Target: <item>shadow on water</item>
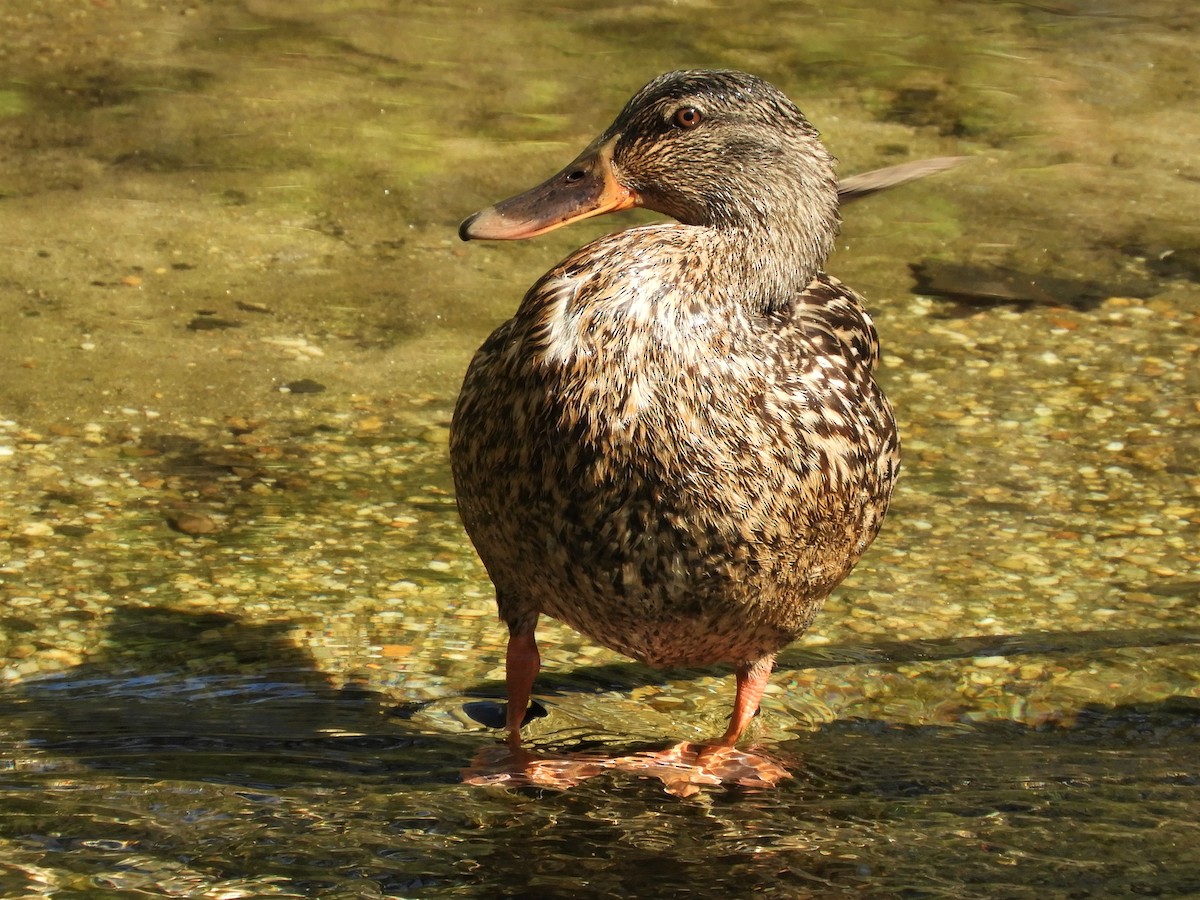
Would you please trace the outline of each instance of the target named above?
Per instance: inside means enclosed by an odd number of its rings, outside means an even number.
[[[232,615],[127,607],[117,612],[101,653],[60,677],[31,681],[0,692],[5,768],[0,778],[5,810],[0,836],[13,850],[0,868],[0,890],[29,891],[38,865],[52,864],[111,896],[142,896],[144,887],[176,896],[675,896],[757,892],[772,896],[1025,896],[1148,893],[1167,897],[1200,889],[1200,869],[1191,860],[1200,783],[1194,763],[1200,732],[1200,706],[1187,697],[1140,705],[1083,708],[1071,724],[1034,727],[1008,722],[944,726],[900,725],[877,719],[842,719],[769,749],[794,775],[772,790],[713,789],[685,802],[662,794],[659,786],[614,774],[563,792],[474,788],[460,784],[459,770],[489,739],[481,734],[438,734],[396,715],[387,698],[352,684],[338,687],[289,636],[287,625],[248,625]],[[795,651],[785,655],[785,668],[1007,653],[1196,642],[1191,630],[1154,629],[1130,633],[1022,635]],[[554,679],[561,691],[611,678],[629,685],[638,667],[590,667]]]
[[[1200,630],[1187,626],[1023,633],[1019,634],[966,636],[898,641],[880,641],[858,645],[793,648],[779,653],[774,673],[865,664],[897,664],[1022,655],[1076,655],[1123,649],[1142,649],[1200,644]],[[616,662],[601,665],[576,667],[567,672],[543,671],[539,676],[538,689],[562,695],[603,690],[626,690],[643,685],[658,684],[671,677],[705,674],[728,675],[731,667],[711,667],[674,671],[653,669],[637,663]],[[495,681],[475,686],[467,692],[477,696],[503,696],[503,682]]]
[[[25,732],[27,747],[40,753],[64,754],[94,767],[133,777],[178,776],[236,784],[309,782],[302,770],[310,766],[321,772],[385,773],[393,780],[457,781],[452,760],[470,751],[470,743],[420,735],[404,728],[385,698],[353,682],[340,687],[318,670],[312,657],[289,636],[287,623],[249,625],[233,615],[126,606],[115,611],[107,636],[108,649],[62,675],[29,681],[0,695],[0,712],[9,733]],[[401,752],[406,764],[392,765],[387,758]]]

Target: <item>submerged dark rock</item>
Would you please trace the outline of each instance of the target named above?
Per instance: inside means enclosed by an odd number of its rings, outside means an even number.
[[[1095,282],[1027,272],[1001,266],[982,266],[933,260],[909,265],[915,279],[914,293],[957,301],[963,308],[974,309],[1003,305],[1024,308],[1040,305],[1066,307],[1081,310],[1095,309],[1105,299],[1115,296],[1146,298],[1154,293],[1154,286],[1148,281],[1131,279],[1121,282]]]

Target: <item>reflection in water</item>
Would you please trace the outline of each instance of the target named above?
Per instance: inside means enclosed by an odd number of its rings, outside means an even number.
[[[103,651],[71,673],[6,689],[0,699],[9,738],[1,745],[9,766],[0,794],[6,813],[1,832],[11,851],[0,881],[12,893],[33,890],[36,861],[50,859],[98,886],[229,896],[376,890],[395,895],[527,889],[554,896],[583,881],[605,892],[740,890],[853,892],[876,884],[917,884],[933,896],[992,896],[1088,885],[1134,891],[1152,883],[1167,893],[1195,889],[1188,868],[1199,782],[1189,774],[1200,735],[1200,706],[1186,697],[1138,706],[1082,709],[1073,725],[1035,728],[1000,722],[946,726],[901,725],[878,719],[841,719],[768,750],[791,775],[769,788],[718,786],[679,802],[639,778],[661,779],[676,795],[694,794],[695,783],[673,780],[663,769],[599,764],[570,791],[488,789],[460,784],[459,767],[510,752],[482,737],[420,728],[377,692],[352,684],[338,688],[281,626],[249,624],[232,615],[135,608],[115,611]],[[592,755],[613,760],[621,739],[602,733],[558,737],[558,747],[593,745]],[[1158,850],[1152,859],[1142,851],[1149,839]]]
[[[6,323],[0,334],[0,655],[0,893],[13,896],[661,896],[706,895],[982,897],[1200,892],[1195,861],[1200,485],[1195,138],[1195,19],[1190,3],[1155,0],[1119,14],[1082,1],[1045,8],[990,4],[791,4],[490,7],[244,1],[187,6],[76,5],[69,16],[39,0],[0,13],[8,40],[0,64],[0,206]],[[792,776],[767,789],[709,785],[683,800],[631,772],[606,771],[566,791],[463,785],[460,771],[495,745],[462,706],[500,697],[502,643],[489,588],[454,515],[445,452],[447,416],[469,353],[513,308],[526,284],[604,223],[521,247],[461,249],[452,230],[466,212],[545,176],[652,74],[686,65],[750,69],[795,96],[850,173],[935,155],[974,156],[955,178],[920,184],[849,207],[830,270],[866,293],[885,345],[884,377],[901,419],[905,464],[888,531],[830,605],[810,640],[788,651],[745,748],[779,762]],[[545,637],[547,716],[529,726],[536,751],[622,754],[720,731],[731,688],[728,671],[653,673],[552,628]],[[911,294],[909,265],[922,270],[951,301]]]
[[[423,734],[384,712],[378,694],[333,689],[299,650],[270,629],[244,627],[234,618],[159,611],[124,615],[110,654],[64,679],[7,690],[0,702],[9,729],[30,735],[20,746],[6,740],[3,835],[11,848],[0,881],[11,894],[34,890],[33,861],[51,859],[100,888],[169,890],[188,896],[323,895],[377,890],[396,895],[531,890],[552,897],[573,888],[586,894],[735,890],[852,892],[876,885],[919,884],[931,896],[1033,895],[1047,889],[1184,892],[1197,887],[1190,860],[1198,783],[1189,773],[1200,734],[1200,709],[1193,700],[1084,711],[1072,727],[1033,729],[1013,725],[901,726],[878,720],[842,720],[772,749],[794,776],[767,790],[723,789],[680,802],[629,776],[610,773],[566,792],[502,791],[460,785],[454,766],[481,748],[479,737]],[[144,672],[158,653],[211,672],[200,679],[178,672],[152,679],[120,675],[131,662]],[[1140,851],[1150,839],[1157,849],[1153,858]],[[247,664],[261,676],[238,675]]]

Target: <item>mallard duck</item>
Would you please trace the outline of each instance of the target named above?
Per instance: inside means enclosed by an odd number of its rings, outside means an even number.
[[[733,663],[737,690],[728,729],[713,745],[733,747],[757,710],[777,652],[804,632],[831,591],[846,577],[880,530],[899,469],[899,443],[892,409],[875,379],[879,348],[876,331],[858,295],[822,269],[839,228],[839,187],[832,158],[808,120],[782,92],[756,76],[734,71],[680,71],[657,77],[636,93],[606,130],[562,171],[533,189],[473,214],[459,228],[462,239],[525,239],[584,218],[633,207],[653,209],[676,220],[603,236],[567,257],[534,284],[513,316],[491,335],[471,361],[453,416],[449,448],[460,516],[495,587],[500,616],[508,628],[506,728],[516,746],[540,663],[534,630],[542,614],[558,619],[607,647],[657,668]],[[848,198],[937,169],[919,164],[843,186]]]

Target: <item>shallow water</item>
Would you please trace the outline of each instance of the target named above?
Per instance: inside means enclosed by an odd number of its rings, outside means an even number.
[[[7,896],[676,896],[757,890],[769,896],[1039,897],[1198,893],[1200,528],[1200,254],[1196,21],[1189,2],[940,5],[804,4],[557,6],[358,3],[68,4],[0,4],[0,256],[0,360],[0,667],[0,894]],[[448,416],[466,360],[540,272],[616,220],[589,222],[523,245],[460,245],[453,230],[466,213],[542,179],[577,152],[650,75],[688,65],[748,68],[783,87],[812,118],[848,173],[928,155],[967,154],[964,167],[850,206],[830,269],[867,296],[886,348],[884,379],[902,422],[906,470],[881,538],[802,641],[784,653],[750,742],[793,774],[774,789],[708,788],[681,800],[656,781],[612,772],[563,792],[464,785],[461,774],[495,739],[463,713],[464,702],[500,697],[503,643],[488,583],[455,517],[445,447]],[[633,749],[719,733],[733,687],[726,669],[657,673],[546,623],[539,695],[551,713],[530,727],[539,750]],[[927,294],[914,294],[913,264],[941,270]]]

